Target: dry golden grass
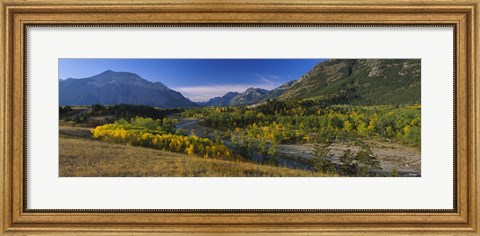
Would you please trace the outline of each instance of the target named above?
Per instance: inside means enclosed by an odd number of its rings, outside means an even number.
[[[81,138],[90,139],[92,135],[90,130],[91,128],[82,127],[68,126],[61,126],[59,132],[61,137],[64,136],[68,136]]]
[[[297,170],[280,167],[261,165],[253,163],[229,161],[203,158],[139,147],[107,143],[95,140],[80,138],[84,135],[76,135],[72,136],[71,134],[81,134],[82,132],[74,132],[68,129],[69,136],[66,131],[60,134],[60,165],[59,176],[64,177],[70,176],[97,177],[126,177],[131,176],[144,177],[194,177],[198,176],[207,177],[238,177],[242,176],[251,177],[282,177],[290,176],[294,177],[315,176],[325,176],[322,174],[301,170]]]

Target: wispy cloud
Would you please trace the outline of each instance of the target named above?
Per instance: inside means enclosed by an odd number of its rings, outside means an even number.
[[[216,85],[194,86],[183,87],[171,88],[181,93],[186,97],[196,102],[208,101],[210,99],[215,97],[222,96],[229,92],[237,92],[242,93],[247,89],[252,87],[257,88],[261,88],[271,90],[279,86],[273,83],[269,83],[263,82],[265,83],[251,84],[228,84]]]
[[[252,75],[260,82],[266,84],[274,85],[278,84],[278,81],[282,79],[278,76],[270,74],[260,74],[256,73]]]

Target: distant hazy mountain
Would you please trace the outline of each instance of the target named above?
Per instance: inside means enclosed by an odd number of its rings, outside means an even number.
[[[233,98],[231,99],[230,104],[231,106],[248,105],[256,103],[262,100],[269,92],[269,91],[264,89],[258,88],[248,88],[246,91],[237,95]]]
[[[276,98],[282,94],[293,85],[297,81],[293,80],[283,84],[274,90],[270,91],[264,89],[256,88],[248,88],[245,92],[241,93],[235,92],[229,92],[221,97],[217,97],[213,98],[206,102],[201,102],[197,104],[204,106],[227,106],[231,105],[233,106],[244,105],[248,105],[267,100],[268,99],[272,99]]]
[[[60,100],[60,105],[82,105],[101,104],[105,105],[120,104],[139,104],[165,108],[184,107],[195,107],[197,104],[184,97],[182,94],[167,87],[159,82],[150,82],[133,73],[123,72],[115,72],[108,70],[100,74],[88,78],[78,79],[71,78],[64,80],[60,80],[59,84]]]
[[[363,105],[386,104],[405,104],[420,103],[421,97],[421,59],[333,59],[318,64],[296,82],[277,98],[284,100],[287,99],[295,99],[295,100],[314,97],[326,101],[331,104],[356,104]]]
[[[228,92],[228,93],[221,97],[217,97],[213,98],[208,101],[204,103],[199,103],[203,106],[227,106],[229,105],[231,100],[236,96],[240,94],[237,92]]]

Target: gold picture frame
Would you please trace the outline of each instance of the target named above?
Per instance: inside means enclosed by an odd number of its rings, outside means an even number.
[[[0,235],[116,235],[207,234],[312,235],[357,235],[361,234],[402,235],[479,235],[480,221],[478,217],[479,204],[478,197],[478,126],[479,77],[480,57],[479,42],[480,0],[426,0],[414,2],[401,0],[384,1],[378,0],[359,0],[337,1],[322,0],[306,1],[300,0],[278,1],[194,1],[170,0],[164,1],[140,0],[135,2],[118,0],[76,0],[65,2],[50,0],[2,0],[1,5],[2,44],[0,61],[2,65],[0,99],[0,149],[2,153],[0,168],[1,187],[0,202]],[[26,210],[25,135],[26,82],[25,28],[30,25],[138,25],[142,24],[200,24],[209,25],[248,24],[253,26],[263,24],[298,25],[302,24],[323,25],[405,25],[452,25],[455,29],[455,121],[455,209],[451,211],[433,211],[425,210],[405,211],[369,210],[347,211],[318,211],[206,210],[162,211],[126,210],[119,211],[99,210]]]

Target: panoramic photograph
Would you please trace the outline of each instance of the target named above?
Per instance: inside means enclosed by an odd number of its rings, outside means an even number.
[[[421,59],[154,59],[89,59],[61,58],[59,62],[59,177],[421,177]]]

